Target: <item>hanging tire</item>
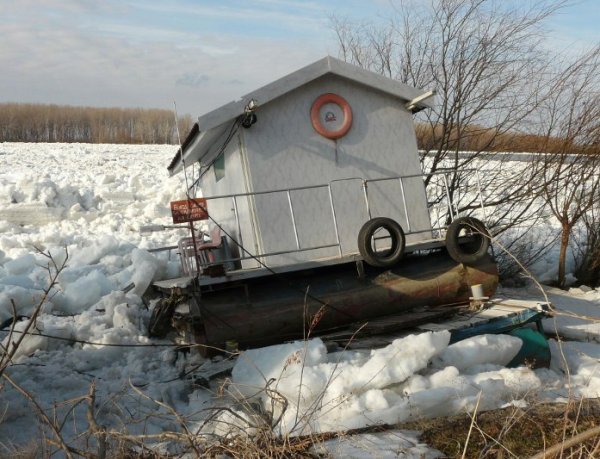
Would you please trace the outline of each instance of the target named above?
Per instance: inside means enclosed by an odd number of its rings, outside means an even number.
[[[459,217],[452,221],[447,230],[445,242],[446,248],[451,258],[458,263],[473,264],[479,261],[487,254],[490,244],[490,235],[483,222],[473,217]],[[464,240],[463,236],[468,236],[468,240]]]
[[[389,267],[394,265],[403,257],[405,248],[405,236],[404,232],[399,224],[391,218],[383,217],[376,217],[366,222],[361,228],[358,234],[358,249],[365,262],[372,266],[379,267]],[[373,246],[373,237],[379,229],[383,229],[388,232],[391,239],[391,247],[383,251],[377,251]]]

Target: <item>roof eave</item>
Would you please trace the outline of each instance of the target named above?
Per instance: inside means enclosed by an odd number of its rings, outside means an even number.
[[[413,113],[433,106],[433,97],[427,96],[428,92],[415,88],[332,57],[328,56],[315,62],[243,96],[240,100],[231,102],[199,117],[192,130],[168,167],[171,176],[183,169],[184,163],[193,163],[202,156],[202,140],[206,133],[233,120],[243,113],[251,100],[255,100],[259,106],[267,103],[324,75],[331,74],[347,79],[383,92],[406,101],[405,107]]]
[[[189,156],[202,137],[203,137],[204,131],[200,131],[198,123],[195,123],[190,132],[178,150],[168,167],[169,175],[172,176],[183,170],[184,164],[190,162]]]
[[[243,96],[240,100],[231,102],[198,118],[198,124],[202,130],[208,130],[229,121],[243,113],[245,108],[251,100],[255,100],[259,106],[279,97],[315,79],[327,74],[332,74],[355,81],[364,85],[369,86],[406,101],[410,101],[423,95],[427,91],[420,90],[370,71],[328,56],[315,62]],[[430,108],[429,102],[425,102],[419,105],[425,108]]]

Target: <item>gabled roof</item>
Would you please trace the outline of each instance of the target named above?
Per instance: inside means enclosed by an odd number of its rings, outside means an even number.
[[[337,75],[355,82],[368,86],[406,101],[415,101],[411,109],[431,108],[430,98],[423,98],[426,92],[329,56],[328,56],[262,87],[244,96],[240,100],[231,102],[199,117],[197,122],[183,144],[183,157],[187,165],[191,164],[204,156],[209,150],[214,140],[224,133],[231,121],[243,114],[245,108],[251,100],[255,100],[259,107],[307,83],[327,74]],[[175,156],[168,167],[171,176],[183,168],[181,148]]]

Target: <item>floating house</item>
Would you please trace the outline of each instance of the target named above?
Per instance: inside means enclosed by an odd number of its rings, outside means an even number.
[[[194,178],[203,196],[211,197],[207,203],[210,215],[233,238],[271,267],[331,258],[343,259],[358,253],[357,238],[361,226],[368,220],[379,216],[388,217],[399,223],[406,235],[406,246],[431,239],[431,225],[416,142],[413,112],[430,107],[432,92],[428,93],[331,57],[326,57],[200,117],[168,168],[173,175],[194,164],[201,173]],[[257,261],[241,252],[237,246],[230,244],[231,251],[241,260],[241,268],[259,267]]]
[[[195,202],[198,218],[208,217],[210,242],[194,236],[179,241],[184,277],[153,284],[167,295],[154,309],[149,329],[158,336],[168,316],[185,337],[192,334],[196,342],[222,348],[227,341],[253,346],[302,337],[310,320],[315,333],[426,307],[469,302],[472,285],[478,285],[480,295],[491,296],[498,283],[496,264],[488,255],[489,240],[483,223],[466,216],[455,218],[447,229],[432,224],[416,142],[413,113],[429,107],[433,95],[328,56],[199,118],[168,167],[171,174],[188,173],[189,195],[203,194],[201,200],[173,202],[174,220],[194,214],[186,202]],[[408,325],[433,317],[429,314],[392,319],[394,324]],[[174,310],[172,298],[184,292],[187,299]],[[404,253],[417,251],[430,254],[403,261]],[[457,217],[450,202],[445,204],[449,217]]]

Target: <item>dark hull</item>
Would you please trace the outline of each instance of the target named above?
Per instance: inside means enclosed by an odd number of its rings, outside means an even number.
[[[358,328],[369,320],[426,306],[454,305],[468,302],[471,295],[470,285],[482,284],[485,296],[492,296],[498,284],[497,264],[488,256],[473,266],[466,266],[455,262],[443,252],[422,256],[409,256],[391,269],[375,268],[365,265],[364,274],[359,276],[355,262],[217,285],[202,291],[198,302],[200,317],[195,323],[195,332],[199,342],[224,349],[226,341],[235,341],[241,347],[261,346],[304,337],[310,329],[313,334],[342,327],[352,326]]]

